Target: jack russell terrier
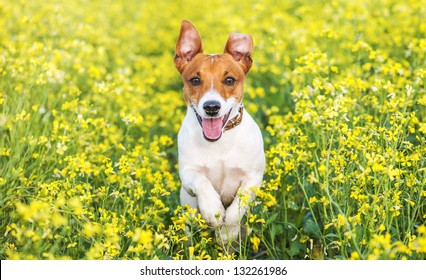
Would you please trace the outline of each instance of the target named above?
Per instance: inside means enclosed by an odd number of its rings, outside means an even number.
[[[223,54],[203,54],[201,38],[197,30],[189,21],[183,20],[181,24],[180,35],[176,45],[174,63],[181,75],[184,85],[184,98],[188,106],[187,112],[178,135],[179,169],[182,186],[180,193],[181,204],[190,206],[199,210],[202,216],[210,226],[214,227],[219,239],[224,245],[236,240],[240,231],[240,221],[247,209],[247,201],[243,202],[239,194],[248,194],[251,199],[255,198],[253,188],[261,188],[265,164],[265,159],[262,135],[259,127],[243,107],[243,94],[245,77],[252,65],[251,54],[253,50],[253,41],[250,35],[232,33],[228,39]]]

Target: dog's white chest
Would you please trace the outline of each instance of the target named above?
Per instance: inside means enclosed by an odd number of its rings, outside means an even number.
[[[206,177],[212,184],[217,193],[220,195],[222,203],[226,208],[230,205],[234,198],[246,175],[243,166],[238,166],[238,162],[234,160],[220,159],[215,161],[211,160],[208,164],[204,165],[198,167],[198,171]]]
[[[192,111],[188,109],[188,113],[183,123],[178,137],[179,155],[179,166],[181,177],[183,184],[193,181],[186,175],[188,171],[192,171],[206,178],[212,185],[217,193],[218,193],[223,204],[226,208],[233,201],[241,185],[250,180],[255,176],[261,177],[265,165],[263,150],[263,143],[259,128],[249,114],[245,113],[243,121],[239,126],[231,130],[225,132],[221,139],[217,142],[211,143],[203,139],[198,123]]]

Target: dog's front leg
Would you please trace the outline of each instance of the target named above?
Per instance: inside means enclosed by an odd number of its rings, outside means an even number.
[[[254,188],[260,188],[261,186],[263,175],[258,176],[254,176],[244,181],[243,182],[239,189],[239,194],[236,195],[233,201],[230,206],[226,209],[225,218],[224,224],[220,228],[219,236],[224,245],[237,239],[240,231],[241,225],[240,221],[245,214],[247,210],[249,202],[253,200],[255,196]],[[242,200],[240,196],[249,196],[248,199],[244,199]]]
[[[198,207],[199,210],[202,216],[210,226],[217,228],[222,225],[223,225],[225,216],[225,210],[220,198],[220,197],[207,177],[206,177],[195,170],[188,168],[184,168],[186,169],[181,170],[180,174],[184,191],[189,195],[196,198],[197,205],[189,205],[192,207]],[[181,196],[181,204],[186,204],[185,199],[182,199],[186,196],[182,195]]]

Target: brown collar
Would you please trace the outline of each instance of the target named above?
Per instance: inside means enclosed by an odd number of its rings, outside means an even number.
[[[231,129],[237,126],[242,122],[243,112],[244,110],[242,104],[239,108],[238,113],[235,117],[227,121],[227,123],[224,127],[224,131],[230,130]]]

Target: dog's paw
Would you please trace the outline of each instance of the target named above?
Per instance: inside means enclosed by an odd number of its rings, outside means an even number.
[[[213,226],[211,227],[217,228],[222,225],[223,225],[225,218],[225,211],[224,207],[219,198],[215,200],[211,199],[206,199],[206,200],[200,197],[198,200],[199,207],[201,214],[201,215],[208,225]]]
[[[239,225],[223,225],[216,231],[216,235],[218,240],[221,245],[225,247],[229,244],[231,244],[235,241],[237,241],[239,235],[240,227]]]

